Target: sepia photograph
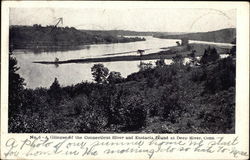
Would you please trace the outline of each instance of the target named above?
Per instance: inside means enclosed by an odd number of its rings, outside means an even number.
[[[236,9],[188,8],[89,8],[25,7],[9,8],[9,58],[8,133],[158,133],[235,134],[235,120],[236,70],[237,44]]]

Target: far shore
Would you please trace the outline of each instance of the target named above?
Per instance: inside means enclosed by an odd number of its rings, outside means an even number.
[[[229,46],[222,46],[211,44],[204,44],[192,43],[188,45],[190,45],[192,49],[187,50],[187,46],[177,46],[164,48],[165,50],[155,53],[148,54],[140,56],[141,55],[135,56],[137,55],[116,56],[108,57],[95,58],[77,59],[73,59],[62,61],[35,61],[32,63],[49,64],[57,64],[76,63],[93,63],[108,62],[127,61],[134,61],[147,60],[166,59],[171,59],[177,54],[181,55],[184,57],[188,57],[188,54],[190,54],[192,50],[196,50],[195,55],[197,56],[201,56],[204,54],[204,50],[210,46],[215,47],[219,54],[223,54],[228,53],[231,47]]]

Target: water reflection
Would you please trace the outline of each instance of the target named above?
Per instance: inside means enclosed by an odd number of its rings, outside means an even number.
[[[78,46],[41,46],[37,47],[39,46],[33,48],[23,49],[16,49],[20,51],[26,52],[28,51],[33,53],[36,54],[40,54],[46,52],[48,53],[53,52],[59,52],[66,51],[75,50],[86,49],[90,49],[91,46],[89,45],[82,45]]]

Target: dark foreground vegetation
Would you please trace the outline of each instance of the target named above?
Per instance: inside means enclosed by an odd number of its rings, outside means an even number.
[[[144,38],[132,37],[128,37],[118,36],[113,34],[109,34],[109,32],[86,32],[75,29],[77,28],[71,27],[42,26],[37,24],[32,26],[10,26],[10,42],[11,46],[15,49],[43,49],[52,50],[56,49],[61,50],[77,48],[82,45],[94,44],[109,43],[120,43],[140,41],[144,41]]]
[[[101,64],[95,64],[91,69],[95,83],[84,82],[71,86],[61,87],[57,79],[52,84],[49,89],[44,88],[28,89],[24,89],[24,81],[17,73],[16,60],[10,56],[9,87],[9,132],[28,133],[138,133],[235,133],[235,49],[230,50],[230,56],[226,58],[220,59],[216,49],[208,47],[203,53],[204,53],[200,60],[196,59],[195,52],[190,53],[191,62],[183,65],[183,57],[177,54],[173,58],[173,63],[167,66],[161,58],[156,63],[156,67],[152,67],[152,64],[141,63],[139,72],[131,74],[126,78],[121,77],[120,72],[110,71]]]

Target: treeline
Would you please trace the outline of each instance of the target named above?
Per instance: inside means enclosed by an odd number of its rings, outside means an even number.
[[[177,32],[154,32],[150,31],[146,32],[137,31],[123,30],[82,30],[80,31],[88,32],[96,34],[97,33],[106,33],[114,35],[129,36],[150,36],[163,34],[166,35],[172,35],[183,34],[185,33]]]
[[[89,44],[110,43],[123,43],[127,42],[142,41],[146,39],[140,38],[136,37],[132,38],[124,37],[118,37],[117,35],[113,35],[105,32],[94,33],[81,31],[76,29],[73,27],[64,27],[46,26],[42,26],[36,24],[32,26],[10,26],[10,42],[11,46],[15,49],[35,48],[39,48],[58,47],[58,46],[63,47],[83,45]]]
[[[190,40],[206,41],[213,42],[230,43],[231,43],[235,40],[236,34],[236,29],[234,28],[226,28],[228,29],[216,30],[218,31],[204,32],[191,33],[183,34],[170,35],[160,34],[155,34],[154,37],[166,39],[180,39],[187,38]]]
[[[197,59],[194,51],[190,55],[190,61],[184,65],[184,58],[180,55],[174,56],[172,65],[166,65],[163,58],[158,60],[155,67],[149,63],[142,63],[139,65],[140,71],[123,78],[119,72],[111,71],[102,64],[95,64],[91,69],[95,83],[84,82],[71,86],[61,87],[57,78],[49,88],[24,89],[23,79],[17,74],[16,61],[13,57],[10,58],[10,73],[9,118],[9,132],[40,133],[123,133],[131,132],[140,133],[235,133],[235,58],[235,54],[231,53],[227,58],[220,59],[219,55],[215,49],[210,47],[205,50],[201,59]]]

